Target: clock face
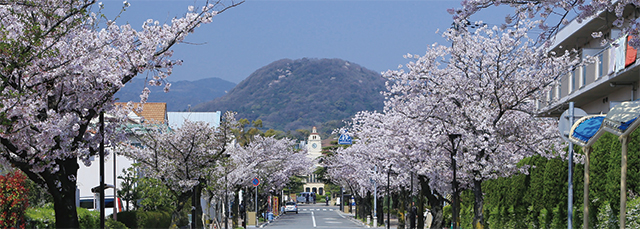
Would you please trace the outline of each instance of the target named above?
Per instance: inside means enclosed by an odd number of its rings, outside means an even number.
[[[312,148],[315,148],[313,149],[317,148],[317,144],[315,143],[313,143],[312,146]]]

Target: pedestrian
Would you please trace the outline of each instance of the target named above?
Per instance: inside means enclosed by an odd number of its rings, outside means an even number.
[[[415,229],[416,227],[417,209],[416,205],[415,207],[415,202],[412,202],[412,205],[410,211],[410,229]]]
[[[327,196],[329,195],[325,196],[326,204],[326,206],[329,206],[329,196]]]

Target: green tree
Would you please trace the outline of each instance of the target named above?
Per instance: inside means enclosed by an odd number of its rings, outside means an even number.
[[[122,176],[118,176],[118,179],[122,179],[122,183],[120,184],[120,188],[117,192],[119,197],[125,201],[126,210],[129,211],[132,202],[134,209],[138,210],[138,206],[135,202],[140,199],[143,193],[141,193],[138,184],[137,186],[139,180],[136,167],[138,166],[134,164],[134,166],[128,168],[123,170]]]

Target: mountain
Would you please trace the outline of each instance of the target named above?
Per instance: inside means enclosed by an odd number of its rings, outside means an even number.
[[[164,86],[148,86],[151,92],[147,102],[167,102],[167,111],[185,111],[191,106],[218,98],[224,95],[235,86],[235,83],[223,80],[219,78],[208,78],[194,81],[183,81],[171,82],[170,92],[163,92]],[[145,78],[134,78],[115,94],[115,98],[118,98],[117,102],[127,102],[131,101],[136,102],[140,102],[140,94],[144,88]]]
[[[338,59],[316,59],[304,58],[296,60],[284,59],[276,61],[255,71],[247,78],[241,82],[227,94],[214,100],[192,107],[196,111],[225,111],[229,110],[238,112],[238,117],[251,120],[262,119],[263,127],[287,131],[301,129],[306,129],[310,130],[312,126],[318,126],[319,131],[323,129],[331,131],[321,127],[341,125],[340,121],[351,117],[359,111],[368,110],[382,110],[384,97],[380,92],[385,90],[385,80],[380,74],[344,60]]]

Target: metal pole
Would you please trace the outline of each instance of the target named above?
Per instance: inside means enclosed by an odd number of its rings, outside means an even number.
[[[104,176],[105,178],[104,166],[105,168],[104,157],[105,154],[104,149],[104,112],[100,112],[99,119],[100,125],[99,130],[101,137],[101,141],[99,147],[99,155],[100,161],[99,165],[100,169],[100,182],[99,191],[100,199],[99,197],[100,215],[100,227],[105,229],[105,214],[104,195],[105,181]]]
[[[583,204],[583,227],[584,229],[588,229],[589,227],[589,179],[590,161],[589,159],[591,147],[584,147],[583,150],[585,154],[584,175]]]
[[[387,229],[390,229],[390,210],[391,212],[390,204],[391,200],[390,191],[390,173],[392,165],[389,166],[388,174],[388,178],[387,193]]]
[[[377,183],[374,176],[373,182],[374,184],[374,197],[373,214],[373,223],[374,227],[377,227]],[[377,174],[377,166],[378,165],[374,166],[374,174],[378,175]]]
[[[620,193],[620,214],[619,212],[620,228],[622,229],[626,229],[626,213],[627,203],[626,205],[627,198],[626,194],[627,186],[627,166],[628,136],[621,136],[620,140],[622,145],[621,154],[621,177],[620,186],[621,184]]]
[[[197,190],[195,186],[192,189],[192,199],[191,216],[191,227],[192,229],[196,229],[196,206],[195,208],[196,202],[196,190]]]
[[[457,163],[455,157],[457,153],[457,148],[455,144],[455,139],[462,136],[459,134],[449,134],[448,136],[451,142],[452,146],[452,151],[450,155],[451,162],[453,173],[452,190],[453,194],[452,199],[453,199],[452,208],[452,229],[459,229],[459,223],[460,201],[458,188],[457,175]]]
[[[342,186],[341,188],[341,199],[340,206],[340,210],[344,212],[344,201],[345,203],[344,196],[344,190]]]
[[[256,210],[255,222],[256,228],[258,225],[258,188],[256,185],[255,190],[255,212]]]
[[[410,172],[411,176],[410,180],[411,184],[410,183],[411,190],[410,197],[411,201],[411,205],[409,210],[410,214],[410,229],[415,229],[415,215],[413,211],[414,202],[413,193],[413,171]]]
[[[570,142],[569,145],[568,168],[568,229],[572,229],[573,227],[573,171],[573,143]],[[569,123],[572,125],[574,122],[574,102],[570,102],[569,105]]]
[[[114,167],[113,173],[114,177],[113,175],[114,196],[113,217],[114,221],[117,221],[117,216],[118,208],[119,201],[117,201],[117,182],[116,169],[117,171],[116,162],[116,155],[114,151],[113,156],[113,169]]]
[[[227,188],[228,183],[226,169],[225,170],[225,229],[228,229],[228,225],[229,211],[229,207],[227,207],[229,202],[228,201],[228,197]]]

